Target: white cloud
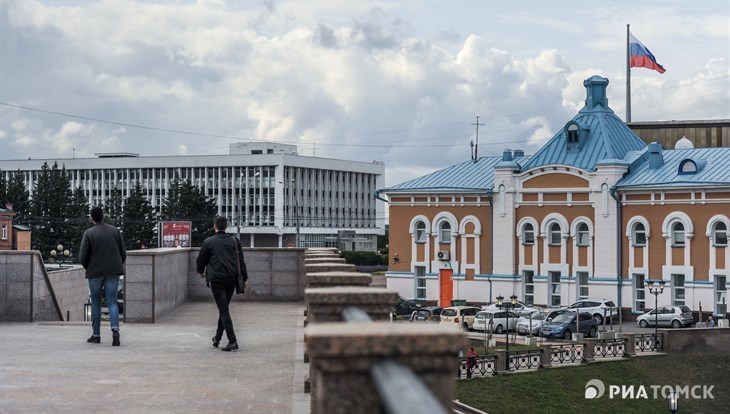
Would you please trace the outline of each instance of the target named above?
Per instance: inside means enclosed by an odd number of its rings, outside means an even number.
[[[89,119],[0,107],[0,120],[4,126],[3,159],[67,155],[75,146],[77,156],[93,156],[93,152],[126,151],[149,155],[226,153],[231,140],[135,128],[130,125],[298,144],[300,153],[333,158],[385,161],[388,186],[469,158],[469,141],[475,139],[475,116],[480,115],[480,154],[500,154],[505,147],[533,152],[582,107],[585,96],[582,80],[596,74],[609,77],[609,103],[621,118],[624,112],[625,23],[631,21],[632,29],[668,69],[664,76],[642,68],[632,71],[634,120],[730,118],[727,22],[728,10],[716,5],[693,7],[669,0],[660,7],[619,0],[608,6],[565,7],[536,1],[523,8],[507,2],[479,5],[409,1],[369,2],[302,0],[230,3],[214,0],[187,2],[122,1],[74,2],[74,7],[61,7],[50,1],[1,0],[5,13],[0,15],[0,42],[4,60],[15,64],[0,67],[0,81],[6,102]],[[115,121],[126,126],[95,122],[91,119]]]

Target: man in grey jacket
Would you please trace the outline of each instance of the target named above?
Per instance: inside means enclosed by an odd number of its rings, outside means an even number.
[[[237,239],[225,231],[227,227],[227,218],[219,216],[214,219],[215,235],[204,240],[196,260],[197,270],[201,278],[205,278],[210,287],[219,312],[216,334],[212,339],[213,347],[218,347],[224,330],[229,342],[221,351],[235,351],[239,349],[230,314],[229,305],[237,285],[237,279],[240,271],[245,286],[248,277],[241,247]]]
[[[101,337],[100,333],[101,317],[102,287],[105,293],[113,339],[112,346],[120,346],[119,319],[119,311],[117,296],[120,277],[124,272],[124,264],[126,260],[126,249],[120,232],[116,227],[103,223],[104,215],[101,207],[96,206],[91,209],[91,218],[94,225],[84,232],[79,252],[79,259],[86,271],[91,297],[92,311],[92,335],[86,342],[93,343],[101,343]]]

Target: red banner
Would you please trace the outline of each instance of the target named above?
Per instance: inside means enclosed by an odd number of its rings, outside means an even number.
[[[160,247],[191,247],[191,222],[179,221],[181,222],[161,222],[160,225],[161,232],[160,233]]]

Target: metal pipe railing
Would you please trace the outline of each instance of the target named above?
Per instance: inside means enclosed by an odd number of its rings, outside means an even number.
[[[419,377],[415,375],[410,368],[392,360],[377,361],[370,369],[371,376],[381,398],[385,412],[391,414],[424,413],[445,414],[449,412],[436,398]],[[371,323],[371,319],[365,311],[356,307],[347,307],[342,312],[343,319],[349,323]]]

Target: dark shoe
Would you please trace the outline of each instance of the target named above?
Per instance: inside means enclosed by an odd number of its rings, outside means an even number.
[[[120,346],[120,334],[118,330],[114,330],[112,331],[113,339],[112,346]]]
[[[237,344],[237,342],[229,342],[225,347],[220,350],[225,351],[237,351],[239,348]]]
[[[93,343],[98,344],[100,343],[100,336],[93,336],[93,335],[87,339],[88,344],[89,343]]]
[[[218,339],[215,337],[213,337],[212,340],[212,345],[214,348],[218,348],[220,341],[220,339]]]

